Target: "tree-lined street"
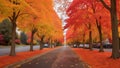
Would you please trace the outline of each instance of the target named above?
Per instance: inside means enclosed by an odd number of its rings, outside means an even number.
[[[32,68],[41,68],[39,67],[44,68],[89,68],[88,64],[84,63],[71,49],[72,48],[64,46],[62,47],[61,47],[50,52],[40,56],[40,57],[37,58],[24,64],[20,65],[18,63],[18,65],[15,65],[18,66],[19,65],[19,67],[20,68],[27,68],[25,67]],[[11,67],[14,68],[15,66]]]
[[[120,14],[120,0],[0,0],[0,68],[5,68],[3,67],[7,66],[12,65],[12,67],[9,68],[14,68],[14,66],[16,66],[22,68],[120,68]],[[29,61],[27,60],[32,60],[30,61],[22,64],[14,65],[11,64],[20,63],[22,63],[19,61]]]

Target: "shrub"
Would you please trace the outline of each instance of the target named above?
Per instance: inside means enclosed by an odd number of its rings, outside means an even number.
[[[0,45],[5,45],[6,44],[4,38],[4,37],[1,33],[0,36]]]
[[[16,39],[15,42],[16,44],[20,44],[20,40],[18,39]]]

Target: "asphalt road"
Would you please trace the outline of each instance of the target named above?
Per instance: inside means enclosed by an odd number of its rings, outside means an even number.
[[[9,55],[10,51],[10,46],[0,46],[0,56]],[[16,46],[16,50],[15,48],[16,52],[22,52],[29,51],[30,47],[29,45],[25,46]],[[34,48],[34,50],[39,49],[39,45],[35,45]]]
[[[43,55],[37,58],[36,58],[33,60],[21,65],[18,65],[20,66],[16,68],[88,68],[90,67],[86,64],[80,59],[79,58],[71,49],[70,47],[60,47],[62,48],[58,48]],[[17,66],[15,66],[10,67],[13,68]]]

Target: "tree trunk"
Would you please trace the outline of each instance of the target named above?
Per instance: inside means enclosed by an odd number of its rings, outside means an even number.
[[[55,43],[53,39],[52,44],[52,48],[54,48],[55,47]]]
[[[49,44],[50,42],[50,48],[52,48],[52,41],[51,38]]]
[[[103,52],[104,52],[102,42],[102,30],[101,32],[102,28],[101,30],[101,25],[96,18],[96,23],[99,34],[100,44],[100,50],[98,51]],[[92,5],[93,13],[95,14],[96,13],[96,9],[95,9],[94,5]],[[101,20],[101,17],[100,18]]]
[[[112,56],[111,57],[115,59],[120,57],[119,48],[119,42],[118,29],[117,17],[116,6],[116,0],[111,0],[111,9],[110,14],[111,12],[111,17],[112,31],[112,46],[113,44],[112,52]]]
[[[16,32],[16,21],[13,21],[12,26],[13,24],[12,29],[12,40],[10,41],[11,43],[11,47],[10,56],[15,56],[16,55],[15,50],[15,44]]]
[[[102,38],[102,27],[100,23],[100,21],[99,23],[97,19],[96,18],[96,23],[99,34],[100,45],[100,49],[99,52],[104,52],[102,41],[103,41]],[[101,17],[98,18],[101,19]]]
[[[101,24],[99,24],[98,29],[100,42],[100,48],[99,52],[104,52],[103,47],[102,40],[103,42],[102,37],[102,31]]]
[[[57,43],[56,39],[54,42],[54,49],[56,47]]]
[[[120,36],[119,38],[119,50],[120,48]]]
[[[115,59],[120,58],[119,47],[119,41],[118,28],[117,14],[117,11],[116,6],[117,8],[116,4],[116,0],[110,0],[111,4],[111,9],[108,5],[107,7],[107,4],[105,4],[104,0],[100,0],[104,7],[110,11],[111,19],[112,33],[112,44],[113,48],[112,49],[112,53],[111,57]]]
[[[44,45],[44,44],[41,40],[40,45],[40,50],[42,50]]]
[[[52,48],[52,40],[49,38],[48,40],[49,48]]]
[[[34,37],[33,39],[34,35],[33,31],[32,30],[31,39],[30,50],[31,51],[33,51],[33,41]]]
[[[85,32],[83,35],[83,48],[85,48]]]
[[[89,22],[89,31],[90,29],[89,34],[89,47],[91,51],[93,50],[92,41],[92,33],[91,28],[91,24]]]
[[[91,51],[93,50],[92,41],[92,31],[90,31],[89,34],[89,47]]]
[[[41,37],[40,46],[40,50],[42,50],[44,45],[44,41],[43,43],[45,35],[44,37],[44,35]]]

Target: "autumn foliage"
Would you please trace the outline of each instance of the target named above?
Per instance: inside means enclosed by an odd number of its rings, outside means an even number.
[[[73,1],[67,10],[68,11],[66,11],[69,18],[67,20],[66,18],[67,26],[66,24],[65,28],[69,28],[68,29],[72,27],[73,25],[74,29],[74,34],[79,32],[77,31],[75,31],[76,30],[80,29],[80,30],[88,32],[86,31],[91,31],[92,31],[94,35],[93,38],[94,40],[94,38],[98,38],[97,34],[98,35],[96,20],[100,21],[97,23],[101,25],[102,25],[102,33],[104,34],[104,38],[111,38],[111,32],[110,34],[111,28],[110,19],[109,15],[110,16],[108,11],[103,7],[101,3],[95,0],[94,1],[92,0],[86,0],[88,1],[80,0],[73,0]],[[88,27],[90,23],[91,25],[91,29],[89,30],[89,28]],[[79,34],[81,33],[80,31]],[[104,15],[103,13],[104,11]],[[97,33],[94,33],[95,32]]]
[[[31,0],[26,0],[26,1],[30,6],[31,4],[31,6],[37,13],[37,15],[31,16],[29,14],[29,18],[25,19],[27,18],[24,16],[24,20],[21,21],[23,22],[18,23],[18,27],[22,30],[26,32],[27,34],[31,32],[30,31],[34,28],[38,29],[37,30],[37,32],[35,36],[36,39],[38,39],[40,38],[36,36],[38,35],[42,37],[44,35],[45,35],[47,40],[49,37],[54,40],[59,40],[63,38],[62,33],[62,26],[61,21],[56,13],[53,9],[53,1],[51,0],[35,0],[34,2]],[[36,19],[33,18],[35,17]],[[29,27],[27,28],[24,27]]]
[[[84,41],[77,40],[83,43],[87,42],[89,40],[90,49],[92,50],[91,47],[92,49],[91,43],[92,45],[92,41],[95,42],[99,42],[101,46],[100,45],[100,50],[98,51],[102,52],[104,51],[103,49],[102,42],[106,39],[112,39],[112,46],[113,44],[112,53],[112,58],[114,58],[115,59],[120,57],[119,50],[119,37],[118,33],[119,34],[118,30],[119,16],[120,12],[119,11],[120,8],[118,6],[120,5],[120,1],[118,0],[73,0],[73,1],[69,7],[68,8],[66,12],[67,16],[68,14],[68,19],[66,19],[67,25],[64,27],[65,29],[68,28],[68,30],[70,30],[72,26],[73,27],[75,28],[72,30],[76,32],[70,34],[73,35],[77,37],[84,39],[82,40]],[[81,32],[76,30],[80,29],[82,29],[83,33],[83,37],[81,37],[77,34],[74,34],[79,32],[80,36],[81,34]],[[80,27],[84,27],[83,29]],[[95,32],[97,33],[92,33]],[[70,36],[69,33],[68,35]],[[71,31],[67,31],[69,32]],[[74,41],[73,39],[72,41]]]
[[[114,60],[110,58],[111,52],[107,52],[101,53],[96,50],[95,51],[91,51],[83,49],[76,48],[72,50],[81,58],[79,59],[81,59],[86,63],[89,65],[90,65],[91,68],[119,68],[120,66],[120,62],[119,64],[120,60],[120,59],[116,60]]]
[[[12,30],[11,48],[12,48],[10,54],[12,56],[16,55],[15,54],[15,42],[16,28],[18,27],[19,29],[27,34],[29,34],[30,32],[31,36],[27,39],[30,39],[31,41],[30,43],[32,47],[33,44],[33,40],[36,39],[34,40],[39,40],[39,38],[40,38],[44,35],[45,35],[45,39],[49,39],[48,38],[52,39],[52,41],[56,41],[54,40],[61,41],[59,40],[63,39],[62,32],[62,25],[61,21],[56,13],[53,8],[53,0],[33,0],[35,1],[31,0],[2,0],[4,1],[0,1],[0,20],[2,20],[6,18],[8,18],[12,24],[13,25]],[[39,37],[36,36],[39,35]]]

